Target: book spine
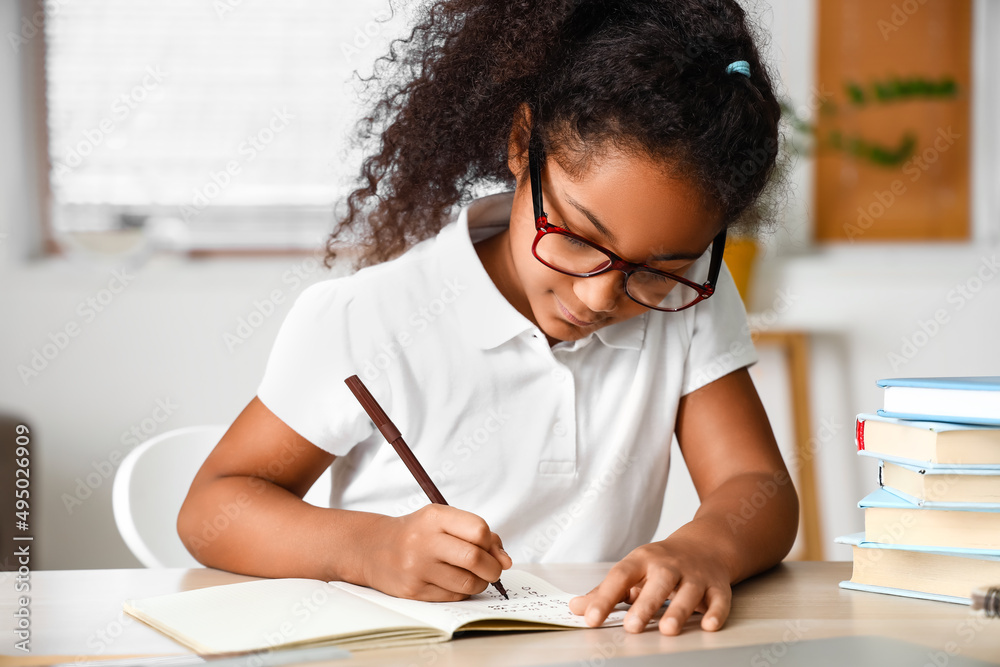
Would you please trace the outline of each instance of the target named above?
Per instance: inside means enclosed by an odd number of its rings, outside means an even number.
[[[856,442],[857,450],[861,451],[865,449],[864,440],[864,427],[865,421],[861,419],[856,419]]]

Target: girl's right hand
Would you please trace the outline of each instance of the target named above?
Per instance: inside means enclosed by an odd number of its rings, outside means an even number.
[[[366,540],[368,546],[364,559],[363,571],[366,585],[393,596],[428,601],[457,601],[485,590],[490,583],[498,580],[502,571],[511,567],[512,560],[503,549],[499,536],[491,530],[483,519],[473,514],[447,505],[430,504],[412,513],[399,517],[378,515]]]

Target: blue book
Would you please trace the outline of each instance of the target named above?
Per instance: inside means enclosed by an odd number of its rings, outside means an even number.
[[[976,376],[972,377],[928,378],[896,378],[879,380],[877,384],[885,389],[883,409],[878,411],[879,415],[904,419],[1000,426],[1000,376]]]
[[[913,504],[932,509],[1000,510],[1000,469],[963,468],[945,469],[881,460],[879,464],[879,482],[883,489]]]
[[[852,545],[853,549],[853,571],[851,581],[839,582],[842,588],[971,605],[971,591],[989,582],[1000,581],[1000,549],[987,552],[965,549],[931,548],[869,542],[864,540],[864,533],[857,533],[836,538],[835,542]]]
[[[852,580],[839,582],[839,587],[844,589],[883,594],[922,599],[934,601],[968,605],[971,605],[971,598],[967,597],[944,595],[914,590],[890,587],[859,583]]]
[[[847,544],[864,548],[909,551],[915,551],[978,558],[985,558],[993,560],[1000,560],[1000,549],[982,549],[900,544],[875,542],[866,540],[864,531],[834,538],[836,543]]]
[[[891,544],[988,550],[1000,550],[1000,508],[974,508],[970,507],[938,509],[918,505],[880,488],[866,496],[858,505],[865,510],[865,541]]]

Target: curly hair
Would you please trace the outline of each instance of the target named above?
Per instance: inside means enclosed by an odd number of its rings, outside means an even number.
[[[530,144],[555,160],[573,177],[584,173],[592,160],[611,148],[650,157],[671,173],[691,180],[728,225],[754,230],[765,217],[758,202],[774,172],[778,153],[781,110],[747,15],[736,0],[441,0],[420,8],[408,38],[394,40],[365,83],[379,91],[351,137],[354,145],[378,144],[362,163],[359,186],[350,193],[326,245],[328,267],[347,237],[363,247],[359,266],[386,261],[441,230],[453,206],[470,202],[473,186],[498,185],[510,190],[517,183],[507,166],[511,132],[522,150]],[[739,59],[749,62],[750,76],[727,73],[727,65]],[[530,110],[530,126],[520,111]]]

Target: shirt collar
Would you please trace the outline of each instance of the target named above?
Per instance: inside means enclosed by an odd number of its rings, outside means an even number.
[[[444,242],[442,262],[452,265],[461,280],[468,280],[470,284],[469,297],[456,300],[465,334],[482,349],[491,349],[499,346],[526,331],[535,329],[535,325],[514,308],[500,292],[483,266],[475,249],[472,236],[478,241],[499,232],[509,224],[510,205],[506,205],[506,216],[502,215],[504,207],[503,197],[512,200],[512,193],[504,193],[477,200],[462,208],[447,237],[440,239]],[[470,212],[475,228],[470,236]]]
[[[642,346],[645,334],[647,319],[652,314],[648,311],[629,319],[600,329],[593,333],[606,345],[617,348],[639,350]]]
[[[461,209],[453,225],[442,234],[443,266],[451,265],[459,276],[470,283],[469,297],[456,300],[466,334],[484,350],[498,347],[527,331],[537,330],[534,324],[514,308],[498,289],[482,264],[473,244],[503,230],[509,223],[513,193],[508,192],[478,199]],[[596,336],[603,344],[615,348],[639,350],[642,346],[649,312],[600,329],[566,347],[570,349],[577,349],[590,342],[591,336]]]

